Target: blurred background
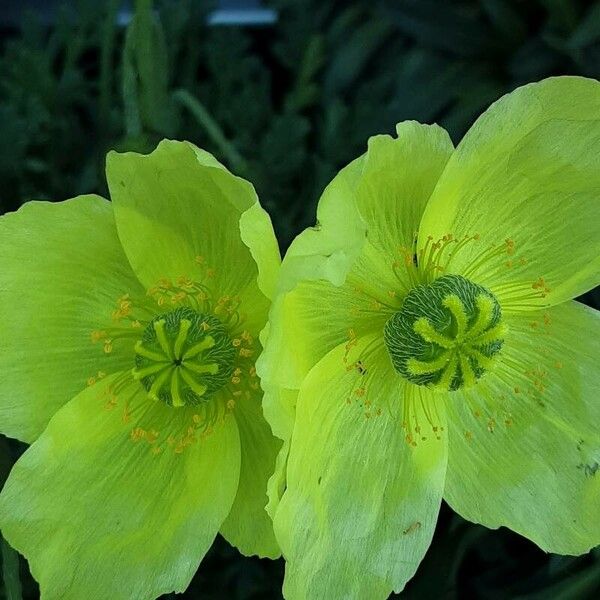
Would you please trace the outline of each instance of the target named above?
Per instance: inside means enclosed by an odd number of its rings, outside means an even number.
[[[555,74],[579,74],[600,79],[600,3],[580,0],[237,0],[206,2],[202,0],[78,0],[66,2],[46,0],[0,0],[0,213],[15,210],[28,199],[62,200],[88,191],[107,195],[103,160],[108,149],[149,151],[164,137],[187,139],[212,152],[234,172],[252,181],[272,218],[283,251],[299,230],[314,223],[316,204],[322,190],[338,169],[365,150],[368,136],[393,131],[396,122],[407,119],[444,125],[456,144],[477,116],[495,99],[519,85]],[[416,576],[401,596],[408,599],[469,598],[479,599],[582,600],[600,597],[600,548],[581,558],[548,555],[509,530],[490,531],[460,519],[444,505],[432,546]],[[282,562],[244,558],[219,538],[182,599],[281,599]],[[35,599],[40,595],[24,561],[1,539],[0,597],[8,600]],[[0,486],[23,447],[0,436]],[[583,297],[585,303],[600,309],[599,289]]]

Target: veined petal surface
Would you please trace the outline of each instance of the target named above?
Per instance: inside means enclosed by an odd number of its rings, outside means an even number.
[[[153,599],[166,592],[184,592],[230,509],[238,486],[240,455],[239,439],[235,420],[229,417],[215,426],[211,434],[203,436],[188,430],[193,426],[193,410],[188,408],[174,409],[159,402],[151,402],[144,393],[131,398],[135,388],[129,385],[115,398],[109,388],[115,377],[110,376],[81,393],[55,415],[42,435],[15,464],[0,496],[0,528],[8,542],[27,557],[33,574],[40,584],[42,597],[48,600],[108,600]]]
[[[441,177],[424,214],[420,229],[420,245],[424,246],[429,235],[436,240],[450,233],[458,240],[468,236],[479,237],[453,255],[446,271],[464,275],[492,290],[505,306],[530,309],[556,304],[580,295],[600,283],[600,111],[600,82],[578,77],[558,77],[523,86],[494,103],[476,122],[458,146]],[[493,247],[500,251],[487,261],[483,255]]]
[[[596,394],[600,386],[597,364],[599,350],[600,313],[573,301],[550,309],[513,317],[508,322],[510,328],[497,370],[485,376],[471,392],[454,392],[448,406],[449,458],[445,498],[455,510],[465,518],[492,528],[504,525],[532,540],[546,551],[564,554],[581,554],[600,543],[600,522],[597,515],[600,502],[600,405]]]
[[[431,541],[440,505],[446,466],[446,442],[443,436],[439,439],[429,430],[414,448],[406,442],[402,426],[402,402],[408,400],[407,388],[392,370],[385,350],[372,336],[359,340],[355,353],[362,355],[368,370],[365,374],[346,367],[344,346],[335,348],[312,369],[300,391],[287,471],[287,488],[275,514],[274,525],[287,564],[284,593],[289,600],[316,598],[386,599],[392,590],[400,591],[415,571]],[[412,417],[419,416],[426,423],[420,402],[413,405]],[[420,390],[420,401],[431,401],[426,391]],[[438,426],[443,427],[443,415],[439,415]]]
[[[100,347],[92,345],[91,333],[110,324],[116,301],[122,294],[141,292],[142,288],[129,265],[118,238],[111,204],[103,198],[89,195],[57,203],[29,202],[17,211],[0,217],[0,308],[3,316],[0,327],[0,432],[30,443],[41,433],[54,413],[85,387],[88,379],[98,374],[132,367],[132,343],[118,341],[110,355],[105,355]]]
[[[115,210],[118,231],[126,253],[138,277],[149,288],[162,279],[176,280],[183,276],[204,283],[217,296],[239,296],[247,310],[248,326],[256,332],[264,326],[268,304],[266,297],[272,294],[279,261],[278,249],[269,217],[261,208],[252,185],[230,173],[209,154],[188,143],[165,140],[149,155],[108,153],[107,161],[107,177]]]

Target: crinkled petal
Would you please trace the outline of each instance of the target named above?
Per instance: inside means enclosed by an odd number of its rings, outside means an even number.
[[[421,405],[427,405],[431,414],[433,398],[423,388],[415,393],[415,387],[404,384],[392,369],[386,351],[378,337],[360,339],[355,354],[362,357],[366,374],[346,367],[344,346],[334,349],[311,370],[300,391],[287,471],[287,488],[274,517],[275,530],[287,562],[284,594],[291,600],[302,598],[321,598],[386,599],[392,590],[400,591],[415,571],[431,541],[440,505],[446,466],[446,438],[437,439],[427,424]],[[413,447],[406,440],[402,426],[403,402],[412,402],[411,415],[421,417],[423,439]],[[443,417],[438,417],[436,427],[443,427]]]
[[[367,153],[354,161],[338,174],[325,191],[319,203],[317,228],[308,229],[297,237],[287,253],[282,268],[279,289],[282,295],[272,310],[269,341],[260,368],[263,378],[287,388],[297,388],[308,371],[320,358],[351,335],[359,335],[381,330],[386,320],[399,306],[399,296],[411,286],[403,267],[394,271],[394,263],[405,259],[401,246],[412,258],[413,242],[425,205],[453,149],[447,133],[440,127],[405,121],[397,126],[397,139],[384,135],[371,137]]]
[[[480,239],[468,243],[452,257],[447,271],[462,274],[493,290],[504,304],[533,309],[562,302],[582,294],[600,283],[600,82],[578,77],[558,77],[524,86],[498,100],[477,121],[462,140],[441,177],[424,214],[420,230],[421,244],[425,244],[428,234],[436,240],[451,232],[456,239],[478,234]],[[482,254],[493,246],[500,250],[493,258],[484,261]]]
[[[149,400],[143,392],[132,398],[134,387],[126,387],[116,397],[108,390],[115,377],[109,377],[80,394],[57,413],[41,436],[16,463],[0,496],[0,525],[4,537],[28,559],[33,575],[40,584],[42,597],[66,600],[153,599],[164,593],[184,591],[230,510],[238,484],[240,457],[239,439],[235,420],[229,417],[215,425],[210,436],[188,431],[194,424],[192,408],[175,409]]]
[[[264,325],[268,303],[266,297],[272,294],[279,261],[278,249],[269,217],[260,207],[253,187],[248,182],[234,176],[208,154],[188,143],[165,140],[149,155],[108,153],[107,162],[107,177],[114,205],[118,231],[126,253],[138,277],[149,288],[164,278],[175,281],[182,276],[204,283],[217,299],[222,296],[239,296],[247,316],[247,326],[257,331]]]
[[[102,343],[92,345],[91,332],[112,326],[111,315],[118,298],[127,293],[139,293],[141,289],[118,240],[111,203],[97,196],[82,196],[59,203],[33,202],[25,204],[19,211],[0,217],[0,309],[3,315],[0,328],[0,432],[30,443],[41,433],[54,413],[87,385],[87,380],[101,372],[113,372],[131,367],[131,343],[118,341],[110,355],[103,354]]]
[[[600,522],[597,515],[600,502],[600,405],[597,398],[600,381],[597,359],[600,349],[600,313],[574,302],[509,319],[510,330],[497,371],[484,377],[472,392],[454,392],[448,410],[449,434],[449,461],[445,498],[455,510],[465,518],[492,528],[506,526],[532,540],[546,551],[563,554],[581,554],[600,543]]]

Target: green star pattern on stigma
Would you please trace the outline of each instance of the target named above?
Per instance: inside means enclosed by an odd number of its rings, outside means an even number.
[[[140,341],[135,344],[136,359],[133,374],[134,378],[140,380],[151,398],[176,407],[196,405],[207,400],[227,383],[234,369],[236,350],[222,322],[214,316],[201,313],[185,306],[156,317],[147,326]]]
[[[495,297],[487,290],[458,275],[447,275],[436,280],[431,284],[418,286],[411,290],[404,301],[401,309],[388,320],[384,329],[384,339],[395,369],[408,380],[419,385],[430,385],[445,390],[456,390],[462,387],[470,387],[492,367],[494,358],[501,349],[506,328],[501,322],[501,309]]]

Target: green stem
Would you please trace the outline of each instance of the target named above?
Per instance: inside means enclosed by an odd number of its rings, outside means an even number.
[[[181,89],[174,91],[173,98],[188,110],[194,117],[200,126],[205,130],[207,134],[219,149],[222,154],[226,159],[233,171],[239,173],[243,173],[245,169],[245,161],[241,155],[230,141],[226,137],[219,125],[212,117],[202,103],[186,90]]]

